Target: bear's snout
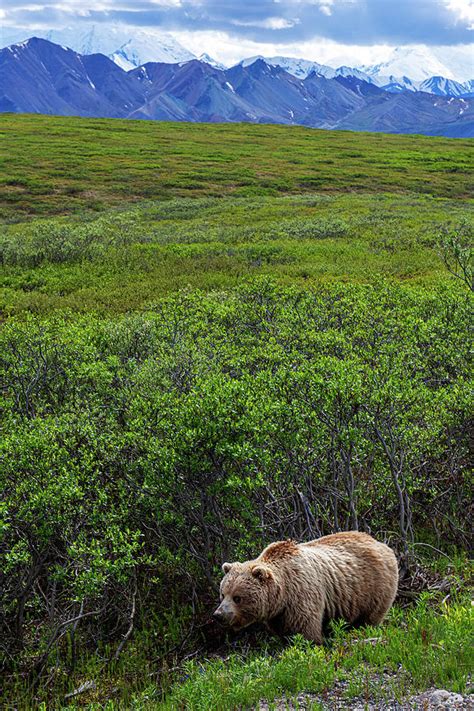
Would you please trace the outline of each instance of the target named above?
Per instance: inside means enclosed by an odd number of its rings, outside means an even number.
[[[221,603],[218,608],[214,611],[213,616],[212,614],[213,619],[222,624],[230,624],[234,616],[233,612],[226,603]]]

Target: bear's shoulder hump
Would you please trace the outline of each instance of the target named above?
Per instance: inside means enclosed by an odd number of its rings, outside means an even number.
[[[293,540],[290,539],[285,541],[279,541],[271,544],[265,549],[261,555],[261,560],[268,563],[274,562],[298,555],[299,555],[299,549],[297,543]]]

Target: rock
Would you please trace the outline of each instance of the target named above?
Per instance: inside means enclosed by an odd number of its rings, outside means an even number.
[[[474,706],[472,698],[469,694],[463,695],[442,689],[431,688],[420,694],[407,697],[399,701],[372,697],[367,699],[365,694],[347,699],[346,693],[348,685],[346,680],[335,680],[333,687],[320,694],[303,692],[293,699],[283,698],[275,699],[272,704],[266,701],[261,701],[258,707],[259,711],[267,711],[271,708],[281,711],[307,711],[317,703],[326,711],[345,711],[349,709],[353,711],[434,711],[439,708],[448,711],[474,711]],[[384,674],[383,681],[387,682],[393,679],[393,674]],[[378,676],[379,683],[383,680]]]
[[[460,694],[450,692],[446,690],[441,689],[437,689],[432,692],[428,698],[428,702],[435,707],[437,706],[439,707],[452,708],[453,705],[463,703],[464,699]]]
[[[449,697],[451,692],[442,689],[438,689],[430,694],[429,701],[434,704],[440,704],[445,702]]]

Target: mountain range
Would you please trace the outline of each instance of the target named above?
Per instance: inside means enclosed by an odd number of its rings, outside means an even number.
[[[149,62],[128,71],[102,53],[83,54],[41,38],[30,39],[0,50],[0,112],[33,112],[50,114],[181,121],[220,122],[248,122],[294,124],[322,128],[377,131],[465,137],[474,135],[474,100],[467,96],[459,98],[439,96],[421,91],[388,91],[362,73],[353,73],[347,68],[325,76],[320,65],[310,68],[302,79],[274,61],[256,57],[225,70],[203,60],[193,58],[175,62]]]
[[[472,46],[442,47],[428,47],[424,45],[411,45],[396,48],[383,55],[383,60],[371,65],[365,65],[347,61],[347,56],[333,59],[330,66],[305,59],[296,59],[292,57],[262,57],[267,63],[281,66],[288,72],[301,79],[306,78],[313,70],[329,79],[337,75],[358,77],[394,93],[402,90],[423,91],[439,95],[464,96],[474,94],[474,51]],[[206,54],[197,56],[169,34],[153,28],[143,30],[116,23],[102,23],[80,22],[61,29],[39,29],[27,34],[23,28],[2,28],[2,46],[18,43],[33,35],[70,48],[83,55],[99,53],[105,54],[122,68],[128,71],[149,62],[177,63],[194,59],[200,59],[220,69],[227,68]],[[257,57],[242,60],[246,63],[252,63]]]
[[[391,93],[398,93],[402,91],[419,91],[443,96],[466,97],[474,96],[474,80],[468,80],[464,82],[459,82],[441,75],[431,75],[425,71],[426,77],[418,80],[412,79],[405,75],[398,76],[388,73],[392,67],[390,62],[376,65],[362,69],[343,65],[336,68],[308,60],[280,56],[267,58],[262,56],[254,56],[240,62],[246,67],[257,59],[261,59],[274,66],[279,66],[300,79],[305,79],[312,71],[327,78],[334,78],[338,76],[349,77],[354,77],[373,84]],[[416,75],[420,75],[420,71],[415,64],[413,70]]]

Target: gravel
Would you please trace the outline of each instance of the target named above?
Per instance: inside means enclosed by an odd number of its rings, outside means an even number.
[[[304,693],[299,694],[296,698],[275,700],[271,706],[266,700],[259,703],[259,711],[267,711],[272,708],[281,711],[310,710],[317,704],[321,705],[325,711],[341,711],[347,709],[354,711],[430,711],[438,709],[470,711],[474,711],[474,697],[470,695],[464,695],[441,689],[432,688],[420,694],[407,697],[401,700],[390,700],[390,694],[387,687],[384,699],[376,698],[366,692],[361,695],[349,698],[345,694],[349,685],[347,681],[337,681],[331,689],[320,694]],[[385,675],[389,677],[394,675]]]

